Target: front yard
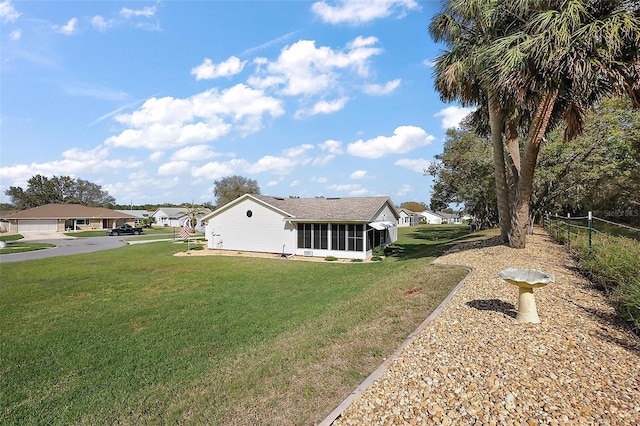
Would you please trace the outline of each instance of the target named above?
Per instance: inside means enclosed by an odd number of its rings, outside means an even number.
[[[341,264],[233,257],[175,257],[171,254],[185,247],[164,242],[137,245],[90,254],[13,263],[2,265],[0,291],[0,424],[204,423],[215,424],[308,424],[327,415],[417,327],[464,276],[467,271],[428,264],[449,245],[450,237],[467,233],[461,226],[430,226],[417,228],[401,228],[398,254],[379,263]]]

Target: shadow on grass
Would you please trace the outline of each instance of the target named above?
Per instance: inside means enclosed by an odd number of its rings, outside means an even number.
[[[455,247],[457,251],[500,244],[499,235],[497,239],[491,229],[472,233],[470,233],[468,227],[458,226],[456,227],[444,227],[440,228],[432,227],[423,227],[410,231],[405,237],[393,244],[390,248],[392,252],[389,257],[399,260],[404,260],[424,258],[436,258],[441,256]]]
[[[509,317],[516,318],[517,314],[515,307],[512,303],[508,302],[498,299],[487,299],[483,300],[476,300],[470,301],[466,303],[468,306],[478,310],[500,312]]]

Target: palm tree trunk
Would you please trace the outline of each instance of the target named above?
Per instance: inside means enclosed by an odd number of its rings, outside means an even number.
[[[504,146],[502,136],[503,126],[502,109],[495,93],[490,92],[488,98],[488,107],[491,132],[491,137],[493,149],[494,173],[501,236],[503,243],[508,243],[511,225],[510,216],[510,207],[509,194],[506,176]]]
[[[517,129],[517,124],[516,120],[510,120],[505,127],[505,143],[506,141],[505,161],[507,166],[506,171],[506,176],[509,194],[510,208],[512,212],[513,210],[516,198],[516,192],[520,175],[521,161],[519,139]]]
[[[529,134],[526,143],[524,157],[517,189],[517,197],[511,219],[512,223],[509,238],[510,246],[514,248],[525,248],[526,244],[526,239],[527,227],[529,219],[530,203],[533,190],[533,179],[540,146],[547,129],[557,96],[557,90],[545,94],[539,102],[529,130]]]

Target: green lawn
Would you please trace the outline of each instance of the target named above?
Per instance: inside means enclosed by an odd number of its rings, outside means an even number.
[[[429,265],[429,261],[449,246],[450,237],[462,237],[465,227],[428,226],[417,228],[401,228],[397,254],[378,263],[334,263],[236,257],[175,257],[171,254],[185,248],[164,242],[135,245],[91,254],[4,264],[0,268],[0,424],[156,424],[161,423],[306,425],[325,417],[416,328],[466,274],[463,270]]]

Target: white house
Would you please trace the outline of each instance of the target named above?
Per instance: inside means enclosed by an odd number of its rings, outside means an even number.
[[[170,227],[184,227],[185,221],[190,220],[186,213],[187,208],[183,207],[160,207],[151,215],[155,218],[155,223],[161,226]],[[197,224],[194,226],[196,230],[204,230],[203,217],[212,212],[208,209],[202,209],[204,213],[197,218]]]
[[[338,258],[365,259],[371,256],[374,247],[395,242],[397,238],[397,221],[399,216],[389,197],[305,198],[284,198],[250,194],[246,194],[222,206],[202,219],[207,222],[206,233],[209,249],[219,249],[261,252],[320,257],[334,256]]]
[[[427,210],[420,213],[419,214],[421,220],[428,224],[442,224],[444,219],[444,218],[441,214]]]
[[[420,218],[419,214],[410,210],[401,207],[398,211],[399,217],[398,222],[398,226],[401,227],[411,226],[415,226],[419,225]]]
[[[146,210],[115,210],[118,212],[128,214],[134,216],[135,216],[135,225],[138,226],[145,219],[151,216],[150,212]]]

